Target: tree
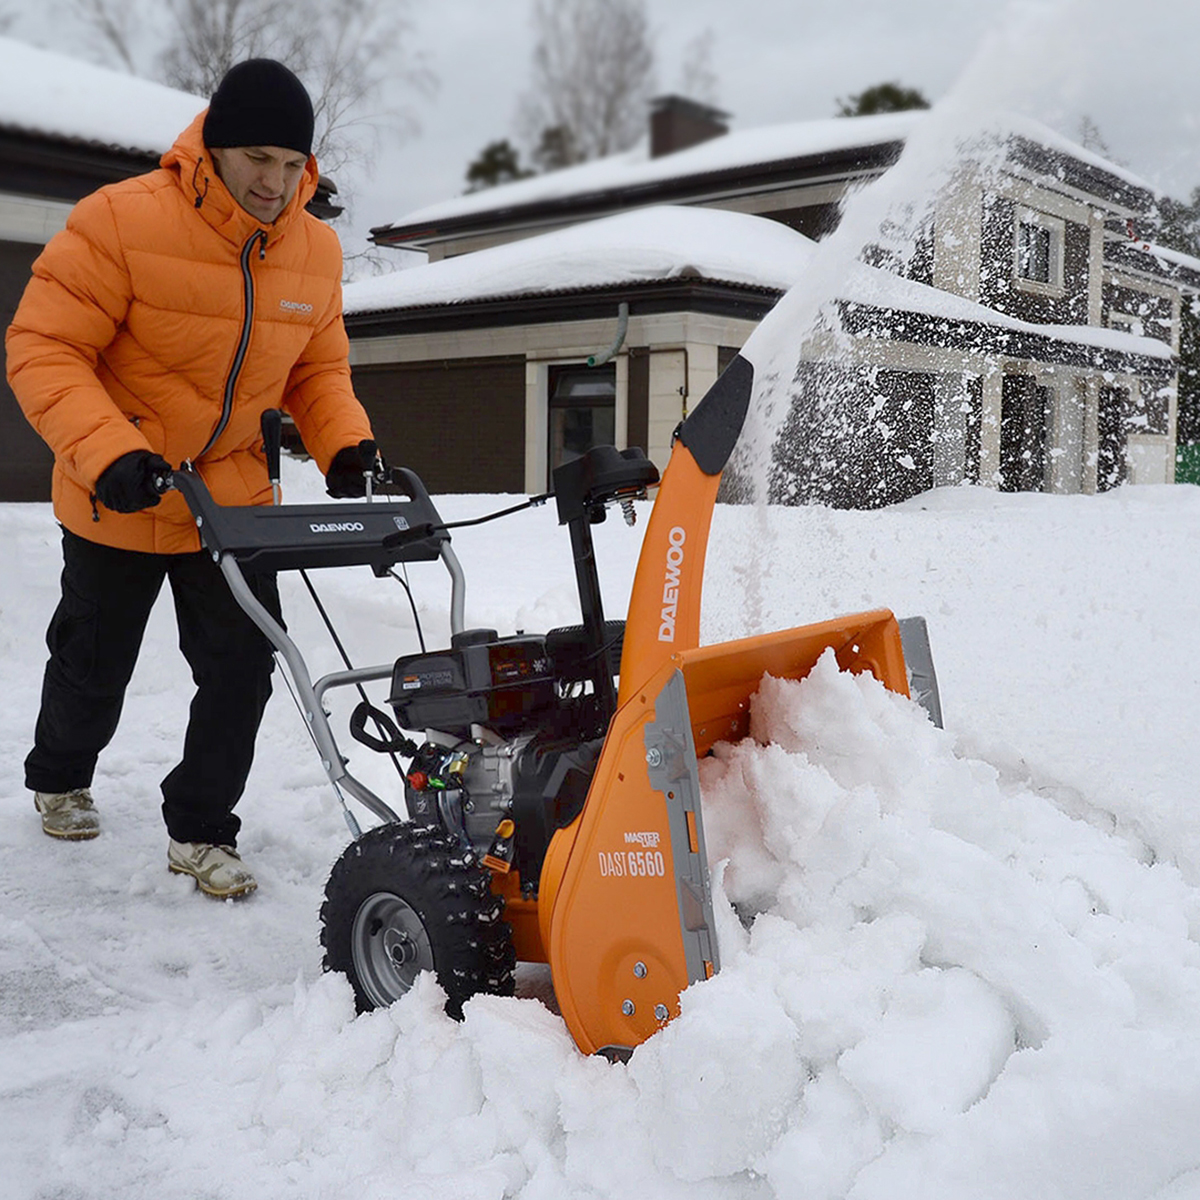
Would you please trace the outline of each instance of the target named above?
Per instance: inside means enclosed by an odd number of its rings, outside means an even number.
[[[713,53],[715,42],[715,34],[711,28],[707,28],[690,41],[685,48],[680,73],[680,94],[700,103],[714,108],[718,101],[718,79],[713,63]]]
[[[1178,386],[1177,441],[1181,447],[1192,447],[1200,443],[1200,295],[1185,295],[1181,315]],[[1188,201],[1180,201],[1167,197],[1161,197],[1152,224],[1151,240],[1170,248],[1200,259],[1200,187],[1195,187]],[[1183,468],[1182,476],[1177,467],[1177,478],[1185,477],[1191,482],[1200,482],[1200,455],[1190,449],[1179,466]]]
[[[535,172],[521,166],[519,152],[507,138],[490,142],[469,165],[466,174],[469,193],[532,176]]]
[[[879,114],[930,108],[929,102],[919,90],[904,87],[896,82],[887,82],[867,88],[862,92],[845,99],[839,98],[837,117],[848,117]]]
[[[1080,145],[1089,150],[1112,162],[1117,161],[1109,148],[1097,123],[1089,115],[1085,114],[1080,118],[1078,125],[1078,140]]]
[[[1158,202],[1157,212],[1153,219],[1153,240],[1169,248],[1200,258],[1200,187],[1195,187],[1188,201],[1180,201],[1167,197],[1161,197]]]
[[[541,172],[554,171],[570,165],[577,161],[571,129],[563,125],[549,126],[542,130],[538,143],[532,154],[533,161]]]
[[[535,31],[531,88],[520,99],[518,122],[522,134],[534,149],[535,160],[569,165],[618,152],[635,144],[645,134],[649,99],[654,90],[655,65],[644,0],[535,0],[533,20]]]
[[[416,126],[410,111],[387,107],[387,87],[396,82],[406,89],[425,94],[432,89],[434,79],[411,48],[410,0],[69,0],[72,9],[113,65],[201,96],[209,96],[230,66],[252,56],[270,56],[285,62],[303,79],[313,98],[316,121],[314,148],[323,169],[331,173],[366,160],[376,124],[386,115],[392,128],[408,133]]]

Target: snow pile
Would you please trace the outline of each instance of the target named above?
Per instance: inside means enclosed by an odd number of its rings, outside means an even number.
[[[1200,1117],[1200,1088],[1175,1078],[1173,1063],[1199,1063],[1200,896],[1172,865],[1142,862],[1142,847],[1113,836],[1100,817],[1075,818],[985,761],[967,757],[912,704],[889,694],[876,681],[839,674],[829,654],[804,682],[766,680],[753,706],[750,741],[722,748],[702,766],[709,857],[730,859],[724,887],[744,918],[756,913],[748,936],[726,923],[721,985],[778,1004],[772,1062],[784,1054],[803,1063],[804,1092],[796,1096],[768,1153],[752,1163],[780,1196],[1142,1195],[1197,1164],[1186,1132]],[[694,1012],[714,1003],[697,988],[679,1025],[681,1037]]]
[[[530,1199],[642,1196],[678,1200],[917,1196],[1175,1200],[1199,1194],[1200,831],[1194,798],[1200,751],[1189,731],[1200,702],[1200,630],[1195,621],[1200,491],[1182,486],[1095,497],[1006,496],[964,487],[872,513],[718,507],[709,566],[709,639],[886,604],[929,616],[949,729],[935,730],[918,707],[822,662],[804,683],[764,682],[746,743],[723,747],[704,764],[706,838],[720,884],[721,973],[684,994],[682,1016],[620,1066],[580,1055],[552,1007],[544,968],[522,968],[516,998],[477,997],[454,1025],[430,979],[389,1010],[355,1018],[348,984],[320,972],[316,917],[327,872],[349,837],[296,712],[277,686],[243,812],[242,848],[262,886],[242,905],[209,903],[166,869],[157,782],[175,761],[190,693],[166,597],[155,612],[121,727],[96,780],[105,833],[97,842],[65,846],[44,839],[20,779],[39,689],[44,624],[57,592],[57,535],[45,506],[0,506],[0,650],[7,664],[0,720],[6,820],[0,846],[0,1129],[6,1198],[124,1196],[134,1200],[193,1200],[198,1196]],[[467,621],[509,631],[569,622],[576,611],[566,535],[543,508],[494,526],[455,531],[468,582]],[[413,648],[408,605],[367,571],[327,571],[313,578],[358,664]],[[612,520],[595,529],[608,611],[622,612],[638,549],[636,533]],[[289,625],[318,672],[338,665],[295,578],[282,580]],[[427,639],[441,644],[447,587],[436,567],[412,573]],[[321,494],[315,470],[286,463],[285,492],[295,502]],[[505,506],[504,497],[443,497],[449,521]],[[381,791],[389,787],[384,760],[352,746],[352,770]],[[771,548],[767,571],[747,557],[753,542]]]

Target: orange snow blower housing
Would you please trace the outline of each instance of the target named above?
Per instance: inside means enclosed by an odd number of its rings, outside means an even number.
[[[683,424],[657,494],[642,546],[625,625],[617,706],[581,815],[553,836],[543,867],[538,902],[538,926],[562,1015],[579,1047],[588,1052],[635,1047],[679,1012],[679,994],[687,987],[719,969],[696,762],[718,741],[748,736],[749,701],[765,674],[801,679],[830,648],[842,670],[871,673],[892,691],[910,695],[899,626],[891,612],[878,611],[710,646],[699,646],[701,590],[708,535],[720,478],[744,421],[753,379],[751,363],[739,356]]]
[[[764,674],[801,679],[829,649],[844,670],[873,673],[886,687],[908,696],[909,676],[922,681],[936,722],[936,687],[923,622],[877,611],[705,647],[699,645],[701,589],[708,535],[720,480],[746,418],[755,370],[740,354],[681,425],[663,478],[641,451],[598,447],[555,470],[555,503],[571,537],[583,624],[532,635],[463,628],[463,573],[451,549],[449,532],[416,474],[399,469],[388,480],[401,494],[373,502],[246,508],[216,507],[195,470],[180,467],[173,475],[235,596],[275,646],[330,781],[344,803],[348,793],[382,822],[364,833],[345,806],[354,839],[331,869],[321,913],[325,967],[347,974],[361,1010],[386,1005],[403,995],[422,971],[435,971],[455,1016],[475,992],[512,993],[516,961],[548,962],[561,1015],[581,1050],[624,1056],[678,1014],[680,992],[720,969],[698,782],[698,761],[717,741],[747,736],[749,703]],[[291,637],[256,600],[245,573],[368,563],[381,576],[396,563],[440,560],[451,574],[451,647],[312,679]],[[624,623],[605,620],[590,531],[610,506],[644,496],[658,483]],[[334,688],[389,679],[395,722],[363,697],[349,723],[356,741],[391,755],[402,775],[407,820],[352,775],[329,726],[324,697]],[[263,423],[272,480],[278,480],[278,440]],[[402,731],[424,730],[420,745]],[[915,652],[907,667],[902,636]]]

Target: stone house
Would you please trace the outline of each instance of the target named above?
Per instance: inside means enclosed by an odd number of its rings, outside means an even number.
[[[637,209],[710,211],[791,230],[798,239],[820,239],[836,228],[845,195],[889,170],[928,114],[915,112],[727,132],[721,114],[670,96],[655,102],[648,147],[433,205],[372,233],[376,244],[425,250],[431,262],[384,281],[366,281],[347,288],[347,320],[357,383],[387,441],[419,461],[435,490],[540,490],[555,459],[595,438],[642,445],[661,463],[687,401],[694,404],[791,282],[752,252],[741,270],[711,254],[724,230],[699,231],[669,265],[629,264],[629,273],[599,280],[583,261],[555,260],[552,238]],[[1148,185],[1038,124],[1009,122],[1003,130],[1003,153],[990,171],[966,167],[939,197],[933,219],[890,294],[838,298],[851,348],[806,345],[797,389],[796,420],[805,420],[805,376],[838,385],[891,439],[839,447],[852,488],[804,477],[804,454],[780,460],[801,482],[799,493],[854,504],[885,503],[936,485],[969,480],[1013,490],[1096,491],[1121,482],[1168,482],[1173,478],[1176,362],[1182,292],[1200,283],[1200,264],[1140,241],[1156,201]],[[541,268],[523,280],[491,275],[495,255],[519,241]],[[623,260],[618,228],[590,253]],[[602,380],[586,363],[612,346]],[[460,263],[453,287],[443,286],[452,263]],[[737,245],[757,241],[741,226]]]

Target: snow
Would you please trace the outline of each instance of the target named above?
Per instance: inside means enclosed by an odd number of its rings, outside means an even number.
[[[0,127],[87,141],[162,154],[207,104],[208,100],[58,53],[39,49],[7,37],[0,37]]]
[[[346,313],[399,310],[524,295],[694,277],[785,290],[804,279],[819,251],[816,242],[773,220],[730,211],[663,205],[634,210],[514,242],[352,283],[343,288]],[[959,321],[974,322],[1130,354],[1169,358],[1172,349],[1160,340],[1102,327],[1031,324],[949,293],[860,262],[847,264],[834,292],[839,299]]]
[[[1134,238],[1129,243],[1132,247],[1158,260],[1164,268],[1181,267],[1190,272],[1200,274],[1200,258],[1157,244]]]
[[[475,214],[653,183],[817,154],[843,148],[867,146],[901,140],[921,116],[910,112],[863,118],[795,122],[729,133],[670,155],[650,159],[648,140],[633,150],[432,204],[407,214],[395,224],[412,225],[445,221]]]
[[[688,276],[786,290],[801,276],[813,248],[811,240],[779,223],[740,213],[675,206],[657,206],[620,214],[468,254],[355,282],[344,288],[344,309],[349,313],[469,301],[533,293],[630,284]]]
[[[1194,714],[1200,710],[1200,489],[1179,485],[1073,498],[948,487],[880,511],[717,507],[707,573],[704,638],[711,641],[882,605],[928,617],[948,727],[936,730],[917,706],[822,662],[805,682],[763,681],[748,742],[723,747],[703,764],[706,834],[716,879],[722,972],[684,994],[682,1016],[620,1066],[580,1055],[551,1006],[544,968],[523,968],[516,998],[477,997],[455,1025],[430,979],[390,1009],[355,1018],[348,984],[320,972],[316,917],[326,873],[349,837],[287,692],[276,686],[243,812],[242,848],[261,889],[243,904],[209,902],[167,871],[156,784],[176,758],[190,692],[166,600],[156,608],[121,726],[95,781],[106,832],[94,843],[55,843],[43,836],[20,776],[38,701],[44,627],[57,596],[57,534],[47,505],[0,506],[0,651],[7,665],[0,717],[7,818],[0,850],[0,1133],[6,1196],[235,1197],[654,1197],[714,1200],[779,1197],[1059,1197],[1172,1200],[1200,1195],[1200,818]],[[468,578],[467,621],[508,631],[575,620],[569,543],[544,507],[454,535]],[[392,583],[352,569],[314,576],[356,663],[382,661],[415,647],[409,608]],[[641,531],[612,519],[595,530],[608,612],[623,611]],[[297,578],[284,576],[284,608],[315,672],[338,665]],[[445,638],[446,580],[436,565],[411,571],[428,639]],[[504,496],[442,498],[448,520],[504,507]],[[286,463],[288,500],[321,495],[314,467]],[[382,759],[350,743],[352,769],[378,789],[388,786]]]
[[[881,115],[792,122],[726,133],[691,148],[651,159],[647,141],[635,149],[601,159],[424,206],[395,220],[392,225],[409,227],[442,223],[484,213],[503,212],[529,205],[582,197],[596,193],[630,189],[724,171],[735,171],[843,150],[904,141],[928,119],[920,110]],[[1041,122],[1015,113],[991,110],[980,115],[976,132],[1023,136],[1103,170],[1139,188],[1152,191],[1151,185],[1131,172],[1076,144]]]
[[[753,707],[751,740],[721,748],[702,765],[706,835],[713,870],[722,971],[684,993],[681,1016],[620,1065],[580,1055],[556,1013],[545,969],[522,969],[516,998],[476,997],[456,1025],[428,977],[392,1008],[356,1018],[347,982],[321,973],[316,922],[326,875],[350,836],[298,715],[277,685],[246,798],[240,847],[261,885],[243,904],[210,902],[167,871],[157,783],[177,759],[190,693],[167,599],[155,609],[119,731],[102,760],[95,788],[106,832],[94,843],[62,844],[43,837],[21,777],[38,705],[44,630],[58,593],[58,535],[47,505],[0,506],[0,653],[6,666],[0,710],[5,826],[0,845],[0,1145],[5,1197],[270,1198],[765,1200],[769,1198],[1171,1200],[1200,1196],[1200,816],[1195,715],[1200,709],[1200,489],[1132,487],[1101,496],[1002,495],[979,487],[945,488],[876,512],[718,507],[704,597],[707,642],[882,606],[928,617],[947,728],[935,729],[917,706],[822,663],[803,682],[765,680]],[[851,265],[896,202],[916,203],[983,94],[1038,45],[1015,6],[1005,34],[942,127],[922,117],[882,189],[861,193],[805,277],[747,345],[766,405],[787,393],[799,339],[822,304],[865,277]],[[467,624],[533,631],[578,620],[568,541],[544,507],[454,535],[468,579]],[[411,612],[395,585],[352,569],[315,578],[356,664],[385,661],[416,648]],[[594,529],[609,615],[624,611],[639,537],[614,519]],[[341,666],[298,580],[283,578],[287,622],[317,675]],[[411,572],[427,639],[445,643],[447,581],[433,567]],[[391,796],[387,763],[346,740],[340,707],[335,722],[356,775]],[[321,495],[315,469],[288,462],[284,488],[292,501]],[[503,496],[443,497],[449,521],[506,506]]]

